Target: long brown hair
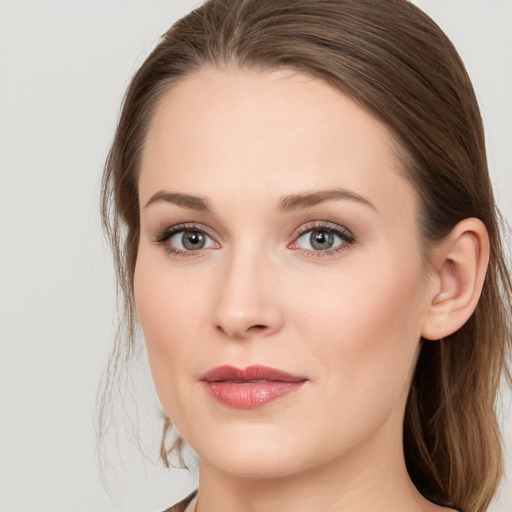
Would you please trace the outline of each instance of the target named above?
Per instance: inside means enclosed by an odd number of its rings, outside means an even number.
[[[133,279],[139,235],[139,211],[137,181],[141,152],[149,123],[162,95],[178,81],[203,66],[232,67],[266,70],[287,67],[318,77],[343,92],[386,123],[400,143],[404,176],[412,183],[420,199],[420,225],[425,253],[461,220],[472,216],[483,220],[491,241],[490,262],[480,301],[472,317],[459,331],[440,341],[423,341],[406,408],[404,427],[404,452],[409,473],[417,488],[432,501],[474,512],[484,512],[494,495],[502,474],[502,445],[496,417],[496,398],[502,375],[509,377],[506,361],[510,352],[512,285],[501,242],[500,217],[494,202],[487,166],[482,122],[472,85],[461,60],[448,38],[427,15],[406,0],[211,0],[173,25],[135,75],[126,93],[116,135],[106,163],[102,191],[102,210],[105,229],[112,245],[126,321],[117,336],[100,401],[100,432],[108,409],[111,389],[134,345],[135,312],[133,298]],[[163,459],[168,462],[166,449],[162,450]],[[167,418],[163,436],[170,424]]]

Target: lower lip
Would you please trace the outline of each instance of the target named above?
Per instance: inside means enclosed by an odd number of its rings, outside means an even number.
[[[272,401],[298,391],[305,381],[293,382],[282,381],[236,382],[221,381],[217,382],[205,382],[206,389],[211,396],[222,404],[235,408],[250,409],[261,407]]]

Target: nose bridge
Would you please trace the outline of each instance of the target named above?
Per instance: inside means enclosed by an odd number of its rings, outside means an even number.
[[[214,308],[213,321],[216,328],[231,337],[242,338],[256,332],[268,334],[275,332],[281,327],[282,319],[281,311],[278,303],[274,280],[276,270],[269,255],[248,240],[239,246],[232,248],[225,258],[219,270],[217,300]]]

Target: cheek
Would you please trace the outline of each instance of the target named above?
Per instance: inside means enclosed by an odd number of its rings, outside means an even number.
[[[377,402],[384,399],[388,391],[392,401],[408,388],[415,362],[420,340],[423,298],[422,275],[421,269],[417,264],[397,265],[391,258],[387,261],[383,259],[376,265],[363,265],[359,269],[351,267],[349,272],[341,272],[338,278],[320,284],[324,292],[313,294],[307,304],[302,305],[301,315],[305,319],[300,326],[312,342],[310,349],[317,354],[321,354],[324,365],[324,373],[333,383],[332,389],[350,390],[349,395],[361,397],[361,401],[356,399],[353,403],[366,403],[372,395]]]
[[[147,345],[156,350],[163,350],[170,345],[169,341],[175,338],[173,334],[187,335],[193,332],[199,315],[204,309],[202,302],[205,296],[199,282],[195,281],[193,272],[183,273],[178,268],[174,269],[169,265],[168,258],[163,249],[160,254],[155,254],[154,249],[142,246],[139,250],[134,277],[134,294],[136,308],[139,320],[146,338]]]
[[[182,384],[180,370],[185,367],[194,367],[195,340],[197,339],[197,325],[204,306],[201,302],[204,298],[199,289],[194,283],[180,281],[179,272],[169,272],[169,267],[164,263],[160,264],[158,258],[148,257],[144,250],[140,250],[134,277],[134,292],[137,315],[143,332],[148,358],[156,389],[162,403],[166,405],[180,393],[172,394],[171,389]],[[186,340],[188,343],[180,343],[179,340]]]

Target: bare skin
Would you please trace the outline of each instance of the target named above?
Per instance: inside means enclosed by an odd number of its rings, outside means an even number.
[[[422,338],[437,339],[454,331],[465,322],[476,305],[483,280],[488,250],[485,228],[475,219],[465,219],[433,253],[432,272],[427,273],[419,242],[416,193],[401,175],[392,135],[384,125],[338,91],[309,76],[287,70],[262,73],[233,70],[202,70],[186,78],[166,94],[152,121],[143,154],[139,183],[141,233],[135,277],[135,298],[155,385],[162,405],[180,433],[201,458],[198,512],[364,512],[431,512],[447,510],[426,500],[415,488],[406,470],[402,446],[402,428],[405,404]],[[242,408],[219,402],[205,391],[204,373],[223,364],[243,369],[251,365],[263,365],[304,377],[304,384],[295,392],[256,407]]]

